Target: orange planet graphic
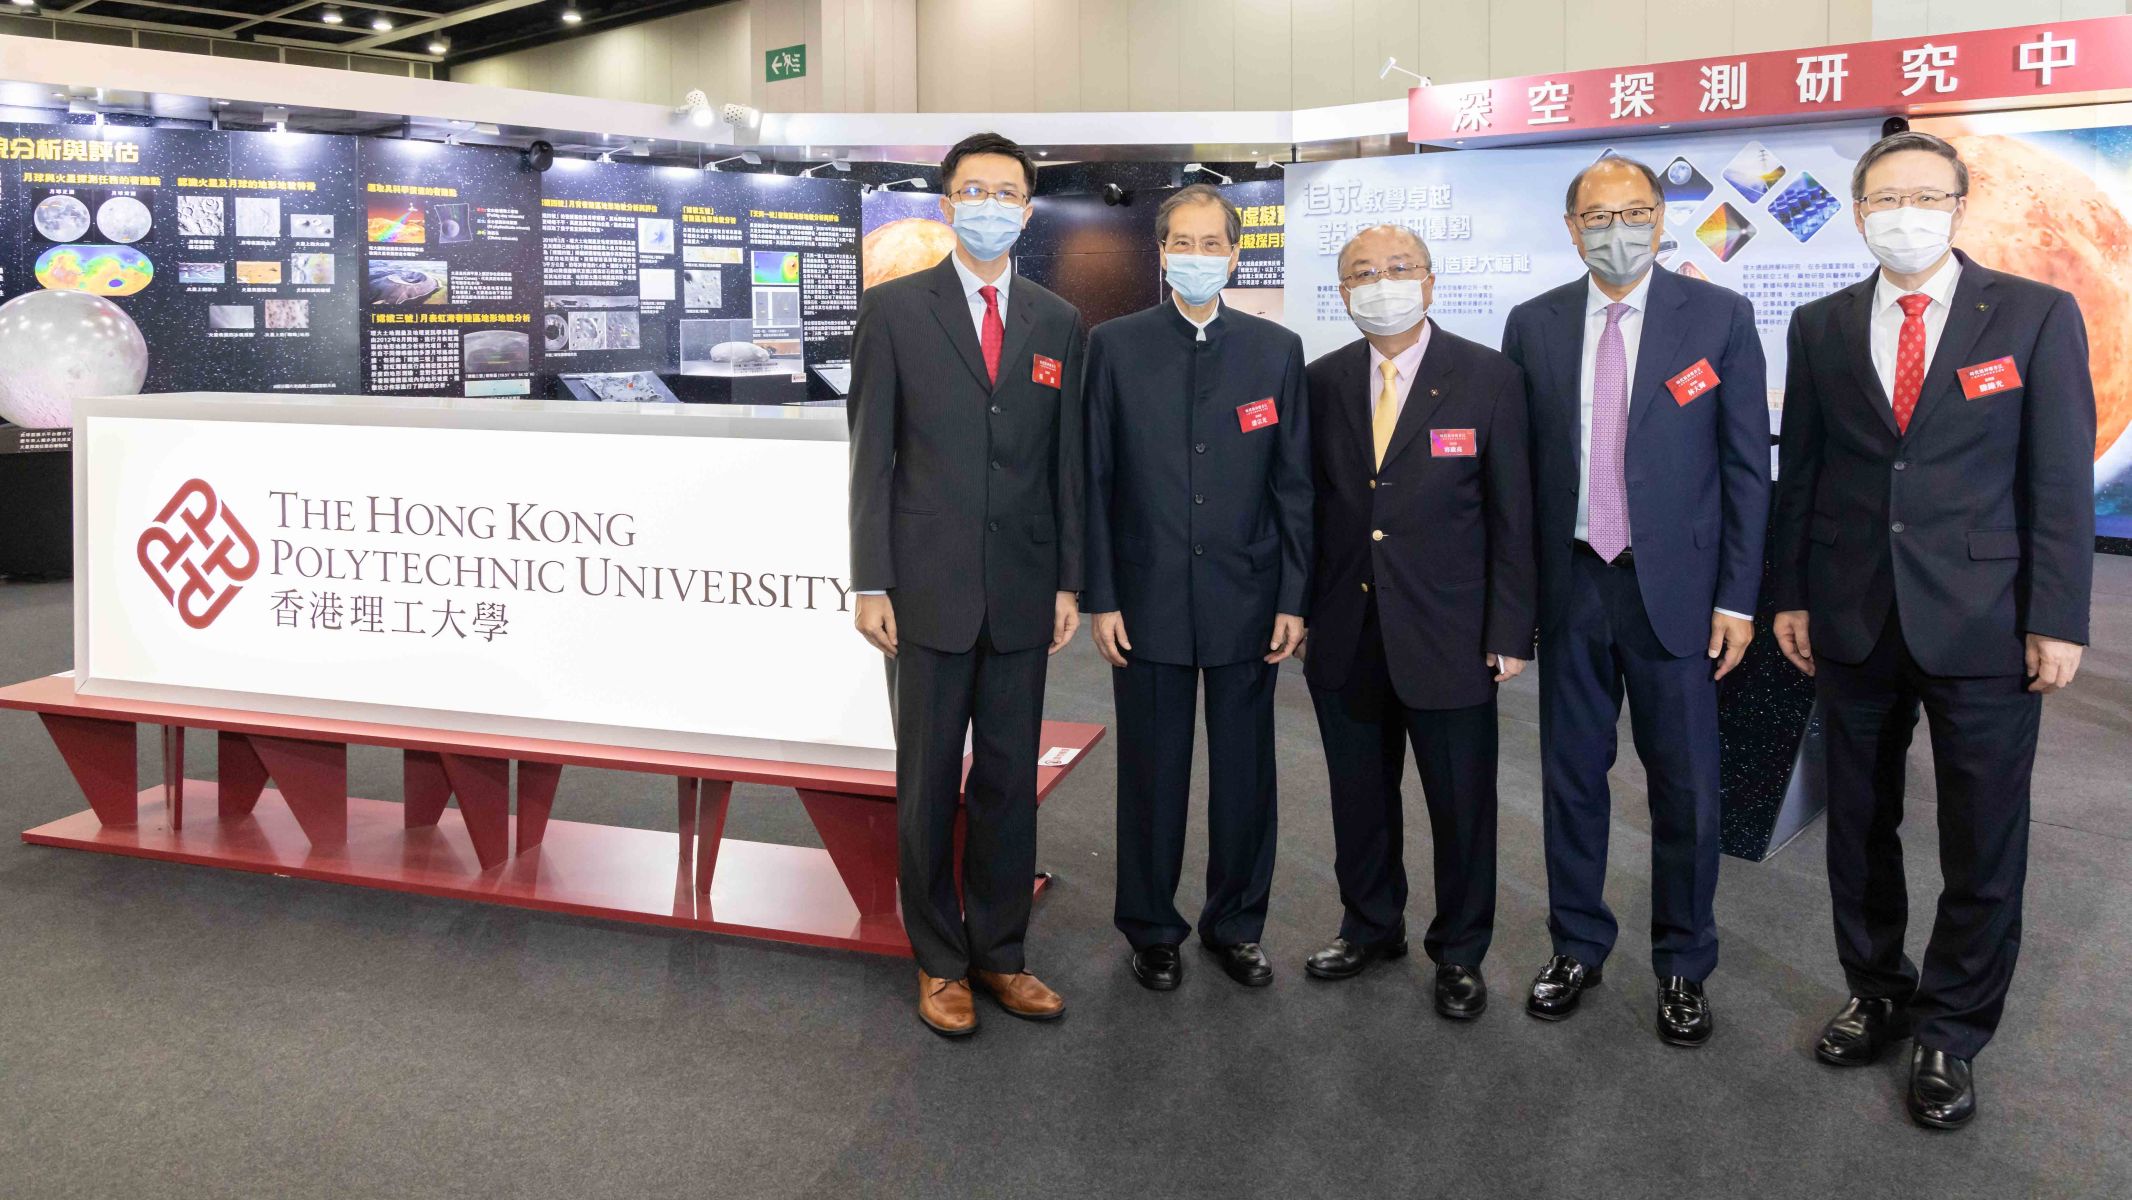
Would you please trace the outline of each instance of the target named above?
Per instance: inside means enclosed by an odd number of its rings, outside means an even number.
[[[862,243],[863,289],[932,267],[953,250],[956,237],[949,226],[935,218],[908,217],[885,223],[866,235]]]
[[[2070,292],[2078,299],[2087,329],[2097,405],[2097,457],[2118,441],[2132,422],[2132,221],[2080,166],[2019,138],[2002,135],[1969,135],[1950,138],[1970,168],[1971,183],[1966,216],[1956,244],[1985,266],[2046,282]]]

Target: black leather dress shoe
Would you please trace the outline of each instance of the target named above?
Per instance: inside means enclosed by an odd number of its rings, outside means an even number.
[[[1572,956],[1556,955],[1535,978],[1526,1006],[1528,1014],[1544,1020],[1558,1021],[1566,1018],[1575,1011],[1585,990],[1601,984],[1602,974],[1599,968],[1588,968]]]
[[[1887,1046],[1909,1036],[1909,1019],[1893,998],[1865,999],[1854,997],[1825,1026],[1815,1048],[1815,1056],[1823,1062],[1840,1067],[1861,1067],[1873,1063]]]
[[[1487,988],[1478,970],[1455,964],[1439,964],[1436,969],[1434,993],[1436,1011],[1443,1017],[1456,1020],[1470,1020],[1481,1015],[1487,1005]]]
[[[1246,942],[1222,945],[1203,943],[1206,950],[1216,956],[1225,972],[1235,981],[1248,987],[1261,987],[1272,983],[1273,973],[1269,961],[1258,943]]]
[[[1358,943],[1339,937],[1306,960],[1305,969],[1311,977],[1327,980],[1341,980],[1357,976],[1371,963],[1379,959],[1396,959],[1404,957],[1409,951],[1403,922],[1392,937],[1376,943]]]
[[[1181,982],[1182,970],[1178,945],[1164,944],[1134,950],[1131,955],[1131,965],[1134,976],[1143,986],[1156,991],[1175,990]]]
[[[1976,1100],[1971,1061],[1921,1044],[1913,1047],[1910,1083],[1907,1093],[1907,1108],[1914,1121],[1925,1127],[1946,1130],[1959,1129],[1971,1121],[1976,1114]]]
[[[1702,983],[1681,977],[1668,977],[1661,980],[1656,1024],[1658,1035],[1668,1044],[1687,1047],[1699,1047],[1708,1041],[1714,1031],[1714,1020]]]

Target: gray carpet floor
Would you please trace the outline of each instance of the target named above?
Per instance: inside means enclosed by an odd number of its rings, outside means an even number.
[[[1647,936],[1648,824],[1632,752],[1617,770],[1611,896],[1625,931],[1606,983],[1568,1023],[1540,1024],[1519,1011],[1522,989],[1548,952],[1531,677],[1504,693],[1499,930],[1487,967],[1496,1005],[1481,1021],[1456,1027],[1433,1016],[1419,956],[1340,985],[1307,980],[1299,965],[1338,922],[1322,759],[1299,671],[1281,681],[1281,845],[1268,947],[1280,973],[1271,989],[1240,990],[1194,953],[1181,991],[1155,996],[1133,984],[1111,924],[1114,758],[1101,746],[1044,808],[1041,859],[1060,881],[1038,904],[1030,962],[1072,1005],[1061,1025],[1024,1025],[990,1011],[974,1040],[942,1043],[915,1022],[913,969],[905,962],[44,848],[0,838],[0,1197],[60,1197],[1273,1196],[2132,1196],[2132,819],[2132,559],[2100,558],[2094,641],[2076,690],[2047,702],[2035,789],[2032,866],[2020,967],[2000,1037],[1979,1061],[1983,1116],[1958,1135],[1913,1129],[1901,1112],[1902,1055],[1862,1072],[1824,1069],[1808,1053],[1813,1034],[1845,995],[1832,950],[1820,823],[1766,864],[1726,860],[1718,900],[1723,960],[1710,985],[1720,1029],[1699,1053],[1666,1047],[1653,1036]],[[85,807],[35,718],[0,713],[0,830],[17,831]],[[68,586],[0,583],[0,675],[10,682],[70,665]],[[668,828],[671,787],[656,777],[566,770],[557,817]],[[1917,953],[1938,882],[1929,750],[1919,737],[1907,830]],[[1053,665],[1052,715],[1109,722],[1107,673],[1083,638]],[[808,844],[813,834],[789,794],[743,789],[729,835]],[[397,797],[395,756],[359,750],[350,767],[355,794]],[[1417,923],[1427,920],[1426,822],[1409,786]],[[1192,864],[1181,905],[1197,907],[1200,867]]]

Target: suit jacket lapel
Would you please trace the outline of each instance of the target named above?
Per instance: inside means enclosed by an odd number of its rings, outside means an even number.
[[[1893,414],[1891,401],[1881,383],[1871,355],[1871,324],[1878,277],[1877,271],[1859,285],[1855,285],[1849,300],[1849,311],[1840,323],[1845,344],[1843,348],[1851,374],[1858,380],[1869,404],[1891,435],[1900,436]]]
[[[1024,280],[1017,279],[1008,291],[1008,307],[1004,317],[1004,334],[998,381],[993,386],[993,390],[1007,383],[1020,353],[1025,346],[1034,327],[1034,298]],[[981,367],[982,358],[980,349],[979,363]]]
[[[1909,433],[1914,434],[1922,423],[1940,404],[1957,384],[1956,373],[1959,368],[1972,363],[1971,355],[1979,338],[1990,322],[1994,307],[1991,294],[1993,273],[1968,261],[1965,256],[1938,345],[1929,364],[1909,426]]]
[[[1356,478],[1371,478],[1376,472],[1372,423],[1374,404],[1381,382],[1373,378],[1370,369],[1370,349],[1366,339],[1354,343],[1342,366],[1344,396],[1358,398],[1333,403],[1346,434],[1344,440],[1349,448],[1345,453],[1350,459],[1350,468],[1359,472]]]
[[[1668,376],[1675,352],[1685,334],[1685,321],[1678,311],[1689,299],[1685,288],[1676,288],[1676,281],[1670,271],[1654,265],[1642,321],[1635,374],[1629,397],[1628,433],[1632,435],[1655,401],[1656,393]]]
[[[971,320],[968,301],[951,254],[933,269],[933,311],[949,340],[980,384],[989,390],[991,385],[984,367],[981,348]],[[1010,289],[1010,306],[1013,293]]]
[[[1581,424],[1581,387],[1582,345],[1586,324],[1585,298],[1588,294],[1589,282],[1581,282],[1577,286],[1564,292],[1553,309],[1553,327],[1563,333],[1552,342],[1553,367],[1558,376],[1558,385],[1552,392],[1568,410],[1555,427],[1571,429],[1573,440]],[[1535,385],[1533,392],[1539,395],[1540,389]]]
[[[1442,403],[1450,388],[1451,378],[1455,373],[1451,356],[1440,329],[1431,329],[1432,344],[1425,352],[1398,418],[1385,455],[1385,464],[1390,464],[1412,443]]]

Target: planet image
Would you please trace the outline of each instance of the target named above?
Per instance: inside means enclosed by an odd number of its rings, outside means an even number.
[[[140,330],[121,308],[106,298],[75,291],[33,290],[0,305],[0,417],[26,428],[61,428],[71,424],[73,401],[83,397],[138,394],[148,370],[148,349]]]
[[[152,217],[148,206],[133,196],[117,196],[105,200],[97,209],[97,225],[102,234],[117,243],[134,243],[147,236],[152,229]]]
[[[568,348],[568,323],[563,313],[544,313],[543,322],[543,348],[548,351],[560,351]]]
[[[48,289],[83,292],[108,296],[126,296],[142,292],[154,278],[153,264],[146,255],[129,246],[86,244],[69,244],[50,247],[36,259],[34,272],[39,284]]]
[[[86,234],[90,225],[90,215],[87,206],[75,196],[60,194],[46,197],[35,206],[33,221],[40,234],[52,241],[69,242],[77,240]]]
[[[521,331],[498,329],[482,329],[466,333],[462,345],[463,367],[468,374],[491,374],[525,372],[530,368],[529,336]]]
[[[2071,292],[2079,301],[2090,341],[2090,364],[2097,402],[2097,458],[2122,438],[2132,423],[2132,221],[2084,168],[2027,139],[2006,135],[1966,135],[1950,139],[1970,168],[1971,182],[1966,214],[1956,244],[1984,266],[2037,279]]]
[[[864,266],[863,289],[935,266],[953,250],[956,239],[951,227],[937,219],[910,217],[885,223],[866,235],[863,241],[861,259]]]

